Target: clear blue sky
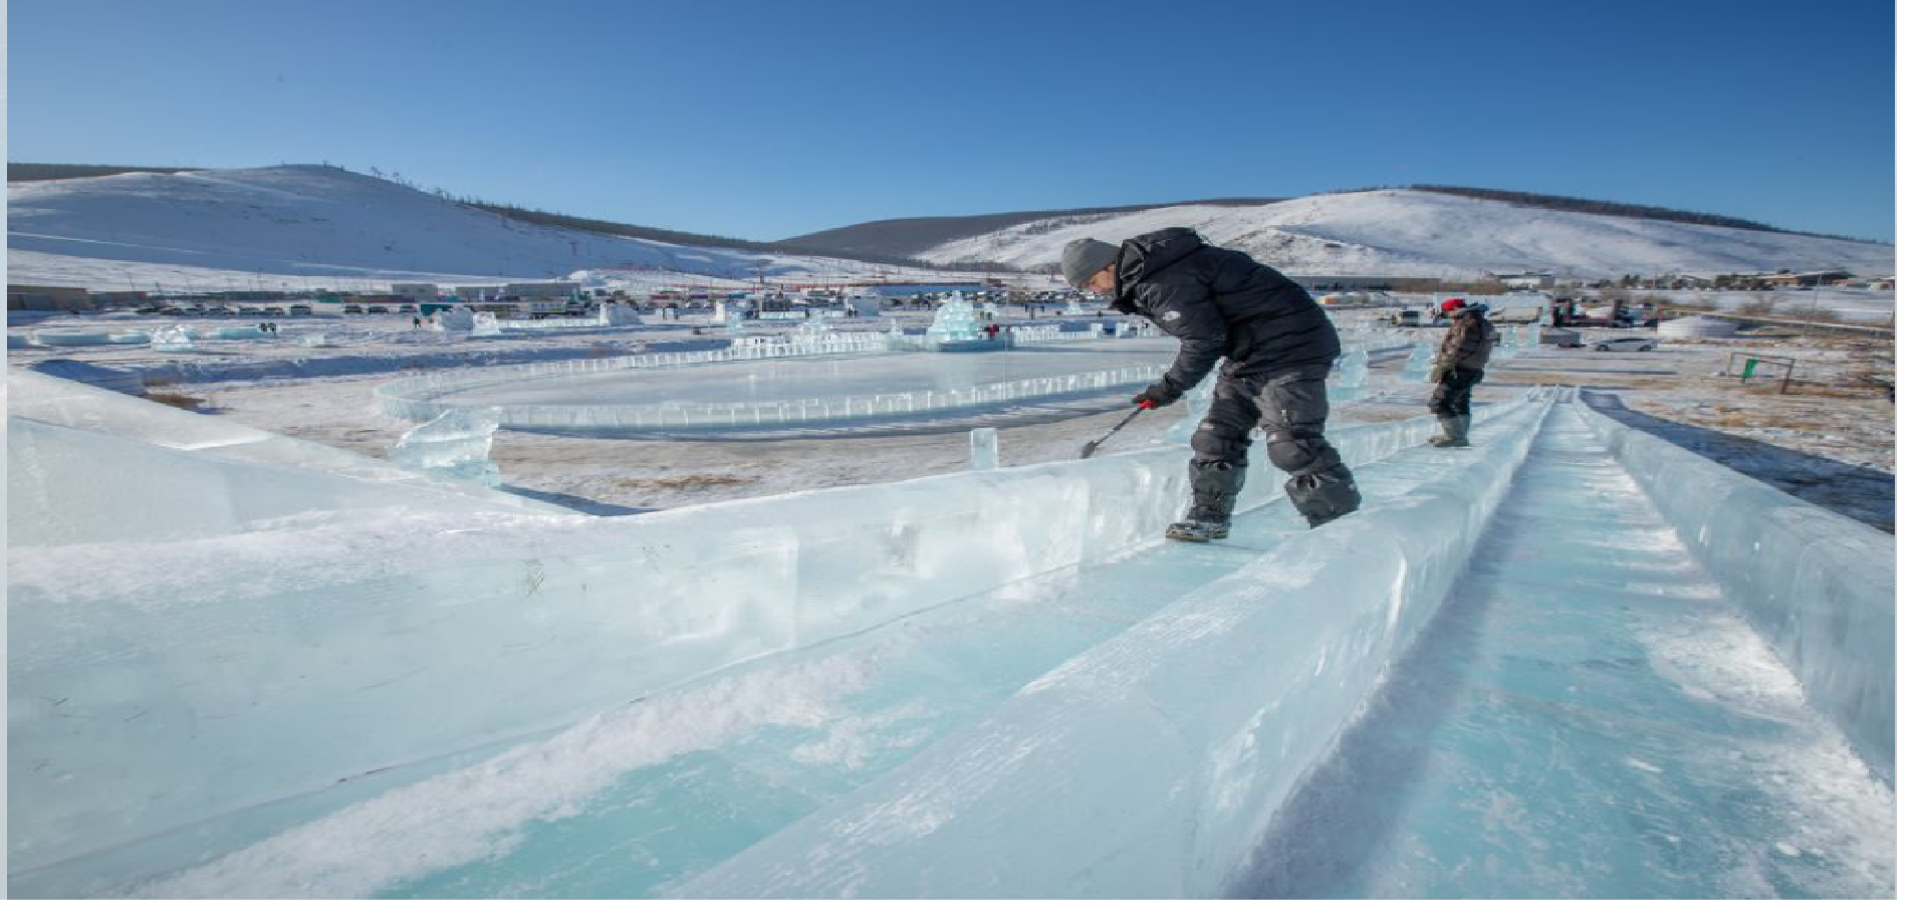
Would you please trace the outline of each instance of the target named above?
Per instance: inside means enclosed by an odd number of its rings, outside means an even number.
[[[1285,196],[1374,185],[1438,183],[1562,194],[1742,216],[1787,228],[1891,240],[1894,236],[1894,4],[1889,0],[1726,0],[1316,3],[792,2],[787,3],[362,0],[14,0],[9,6],[9,158],[14,161],[230,167],[329,161],[362,171],[375,167],[460,194],[639,224],[765,239],[880,218],[1141,203],[1228,196]]]

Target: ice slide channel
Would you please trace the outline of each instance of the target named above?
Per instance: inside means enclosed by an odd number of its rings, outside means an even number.
[[[1891,892],[1891,801],[1825,720],[1807,713],[1784,672],[1698,576],[1624,582],[1633,590],[1700,601],[1669,625],[1710,640],[1656,645],[1678,672],[1654,666],[1689,699],[1733,705],[1757,695],[1776,731],[1740,719],[1723,734],[1685,734],[1694,720],[1637,722],[1675,731],[1614,766],[1632,778],[1672,772],[1648,801],[1605,777],[1622,734],[1580,725],[1658,698],[1658,689],[1571,705],[1553,741],[1481,727],[1509,751],[1460,754],[1482,770],[1452,789],[1486,806],[1475,817],[1435,804],[1394,832],[1394,795],[1436,791],[1447,779],[1405,776],[1390,762],[1366,773],[1368,734],[1396,734],[1394,688],[1432,679],[1421,668],[1472,604],[1495,540],[1483,543],[1434,632],[1405,649],[1474,546],[1475,520],[1526,526],[1532,506],[1593,508],[1602,521],[1586,535],[1603,577],[1687,567],[1686,555],[1618,539],[1634,525],[1660,532],[1615,472],[1558,496],[1528,494],[1534,482],[1560,483],[1559,444],[1594,449],[1561,408],[1529,458],[1530,424],[1508,419],[1470,456],[1415,450],[1361,471],[1374,505],[1344,526],[1284,539],[1264,512],[1246,518],[1235,540],[1276,547],[1258,566],[1169,566],[1161,550],[1020,585],[853,636],[736,668],[474,765],[443,759],[438,777],[387,790],[362,783],[368,804],[317,818],[225,858],[147,887],[155,893],[619,894],[1087,894],[1336,893],[1714,893],[1871,895]],[[1343,858],[1314,843],[1330,783],[1351,815],[1333,832],[1332,851],[1399,843],[1378,858],[1404,867],[1436,855],[1482,862],[1485,868],[1435,865],[1455,881],[1423,881],[1359,854],[1343,882],[1315,881],[1310,861]],[[1869,745],[1881,723],[1865,677],[1810,679],[1808,693]],[[1392,658],[1404,669],[1361,725],[1351,730],[1328,766],[1311,766]],[[1851,546],[1788,509],[1794,527],[1843,563],[1891,564],[1890,548]],[[1558,771],[1569,756],[1579,761],[1575,789],[1538,798],[1496,779]],[[1633,461],[1635,478],[1726,479],[1726,470],[1687,471],[1695,456]],[[1843,631],[1812,607],[1786,626],[1802,651]],[[1461,491],[1455,479],[1497,486],[1524,459],[1513,501],[1499,508]],[[1362,547],[1369,561],[1400,556],[1398,570],[1337,573]],[[1725,520],[1695,531],[1684,509],[1670,516],[1694,544],[1727,529]],[[1254,843],[1289,784],[1304,784],[1264,842]],[[1780,512],[1778,496],[1737,498],[1765,520]],[[1796,672],[1843,658],[1803,652]],[[1378,602],[1327,607],[1327,594]],[[1681,849],[1636,843],[1699,837]],[[1825,587],[1844,590],[1848,574],[1827,573]],[[1319,653],[1274,653],[1275,646],[1320,647]],[[1584,656],[1571,681],[1594,677]],[[1357,771],[1364,791],[1338,780]],[[1750,527],[1738,539],[1770,540]]]
[[[574,725],[596,712],[623,724],[693,704],[657,731],[630,732],[560,770],[599,779],[657,762],[682,765],[718,743],[749,739],[806,708],[808,677],[685,683],[742,661],[832,642],[944,604],[952,617],[1013,604],[1007,641],[1032,632],[1042,655],[1026,664],[1041,671],[1179,595],[1184,578],[1209,579],[1260,558],[1261,512],[1245,517],[1240,536],[1187,568],[1150,565],[1133,575],[1100,566],[1161,543],[1157,534],[1182,501],[1185,450],[1170,448],[1064,463],[745,501],[616,521],[561,517],[424,521],[420,530],[386,532],[374,546],[351,533],[257,531],[155,545],[38,546],[10,552],[10,784],[17,807],[37,812],[10,832],[11,886],[19,893],[98,894],[256,842],[263,836],[444,770],[453,776],[508,744]],[[1339,429],[1337,438],[1376,501],[1433,472],[1418,449],[1431,425],[1420,421]],[[468,862],[462,850],[445,859],[416,847],[401,854],[432,862],[385,878],[372,856],[322,874],[274,861],[260,871],[291,871],[296,884],[264,885],[243,867],[230,888],[180,888],[184,893],[361,894]],[[432,815],[442,823],[494,824],[477,846],[496,847],[562,811],[544,804],[582,795],[535,790],[532,813],[496,809],[493,815]],[[839,768],[849,789],[885,768],[858,752]],[[1071,591],[1084,570],[1092,600],[1020,606],[1019,600]],[[1538,411],[1522,403],[1488,418],[1490,440]],[[1246,495],[1254,505],[1277,496],[1279,485],[1257,466]],[[168,562],[122,578],[110,561],[156,554]],[[1053,606],[1082,612],[1046,629],[1026,619]],[[548,741],[608,740],[593,721]],[[411,828],[381,841],[389,851],[435,831]],[[869,666],[835,657],[821,666],[859,676]],[[674,741],[707,728],[721,731],[678,749]],[[1293,514],[1274,509],[1269,527],[1294,527]],[[931,716],[950,716],[933,685]],[[683,868],[713,861],[687,849]],[[460,794],[494,798],[499,783]],[[910,618],[895,627],[909,633],[930,627]],[[742,847],[771,826],[735,839]],[[242,572],[246,560],[272,572]]]

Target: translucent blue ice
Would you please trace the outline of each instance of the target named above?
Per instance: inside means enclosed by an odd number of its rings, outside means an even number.
[[[1841,527],[1719,468],[1562,401],[1486,406],[1469,450],[1430,449],[1427,419],[1332,430],[1367,499],[1361,513],[1309,532],[1283,497],[1284,474],[1255,465],[1230,540],[1173,546],[1157,536],[1184,501],[1185,447],[755,500],[613,521],[471,515],[336,548],[290,526],[115,548],[54,540],[10,554],[10,790],[25,809],[9,834],[14,893],[182,896],[1325,896],[1878,896],[1892,893],[1891,540]],[[115,567],[114,557],[160,554],[170,566]],[[1750,565],[1758,552],[1788,558],[1791,568]]]

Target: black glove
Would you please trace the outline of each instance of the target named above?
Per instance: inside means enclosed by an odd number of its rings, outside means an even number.
[[[1169,406],[1180,399],[1180,393],[1171,391],[1162,383],[1157,383],[1131,399],[1135,405],[1151,410]]]

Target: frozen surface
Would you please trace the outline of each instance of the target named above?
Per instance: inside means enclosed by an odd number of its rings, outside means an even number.
[[[172,542],[10,544],[10,789],[38,816],[9,834],[13,892],[182,896],[352,896],[1500,894],[1887,894],[1892,890],[1890,776],[1874,778],[1871,747],[1819,699],[1822,672],[1890,683],[1891,662],[1840,660],[1842,629],[1797,626],[1803,661],[1776,658],[1738,613],[1753,602],[1689,542],[1685,507],[1668,514],[1648,498],[1656,471],[1565,403],[1486,407],[1470,451],[1427,449],[1428,420],[1334,430],[1368,501],[1360,514],[1308,533],[1284,501],[1271,468],[1255,466],[1232,540],[1194,548],[1157,537],[1183,500],[1184,447],[740,502],[612,521],[452,511],[412,514],[376,533],[357,521],[271,521]],[[1856,544],[1865,592],[1828,591],[1836,613],[1871,596],[1889,542]],[[1428,758],[1391,742],[1434,735]],[[1756,494],[1741,509],[1766,518],[1774,508]],[[129,565],[163,552],[168,566]]]
[[[1895,781],[1895,689],[1887,673],[1895,670],[1895,569],[1891,535],[1799,500],[1675,445],[1585,409],[1587,423],[1628,468],[1693,553],[1736,600],[1742,612],[1803,685],[1810,703],[1838,723],[1877,775],[1891,783]]]
[[[30,869],[379,770],[553,727],[739,662],[856,633],[894,619],[1153,543],[1181,502],[1187,452],[1173,448],[1090,460],[739,502],[617,520],[532,521],[496,516],[408,515],[375,532],[361,522],[269,529],[163,546],[78,544],[9,553],[15,797],[41,811],[37,827],[12,833],[15,868]],[[1363,464],[1425,439],[1423,423],[1342,429],[1337,436],[1350,463]],[[1271,472],[1257,469],[1245,495],[1250,506],[1277,495]],[[127,560],[164,551],[170,565],[129,569]],[[212,641],[218,654],[175,652]]]
[[[1241,541],[1201,549],[1130,541],[1119,555],[1089,556],[1096,566],[1055,568],[896,620],[859,618],[818,619],[842,639],[809,641],[802,653],[777,655],[630,706],[610,705],[602,715],[517,750],[432,767],[437,777],[379,795],[146,890],[154,894],[307,893],[469,896],[507,893],[632,895],[696,872],[884,774],[936,740],[974,721],[1059,662],[1120,633],[1170,601],[1240,569],[1266,545],[1305,533],[1298,517],[1283,503],[1242,519]],[[1373,426],[1348,432],[1342,446],[1359,465],[1364,489],[1384,501],[1447,476],[1447,462],[1428,452],[1394,453],[1425,437],[1425,427]],[[985,482],[990,507],[1031,510],[1039,528],[1054,524],[1061,495],[1048,488],[1046,504],[1002,506],[1039,473],[1087,473],[1106,486],[1136,481],[1144,458],[1160,460],[1174,484],[1184,476],[1184,452],[1167,452],[927,481]],[[896,541],[888,553],[934,554],[973,576],[1007,564],[968,533],[929,528],[911,552]],[[1179,496],[1155,491],[1156,508],[1139,525],[1144,535],[1156,535]],[[833,491],[847,498],[840,515],[871,506],[872,491]],[[1488,435],[1512,434],[1520,424],[1490,409]],[[867,580],[894,578],[895,565],[855,567]],[[541,654],[515,656],[522,680]],[[762,521],[772,512],[765,504],[736,507]],[[552,597],[567,597],[571,581],[560,581]],[[403,835],[429,821],[440,823],[414,836]],[[1255,498],[1273,496],[1256,484]]]
[[[190,526],[222,531],[240,522],[286,513],[315,512],[364,505],[420,511],[494,511],[549,514],[568,512],[556,506],[496,491],[438,481],[391,463],[325,445],[290,438],[219,418],[180,410],[62,378],[15,370],[9,380],[8,419],[56,427],[26,427],[18,443],[9,432],[9,515],[22,529],[11,536],[16,545],[41,532],[69,534],[66,541],[120,535],[158,539]],[[121,460],[118,468],[98,465],[89,454],[97,452]],[[281,497],[282,503],[262,504],[266,497]],[[176,483],[166,473],[187,481]]]
[[[1550,422],[1440,619],[1405,659],[1340,749],[1279,817],[1237,893],[1248,896],[1354,897],[1535,896],[1659,897],[1870,897],[1894,894],[1893,793],[1872,777],[1837,728],[1810,709],[1797,682],[1648,497],[1576,414],[1566,410]],[[1875,661],[1881,680],[1891,688],[1891,658]]]
[[[626,371],[475,388],[441,396],[440,402],[468,405],[525,405],[586,406],[607,404],[714,403],[803,400],[811,398],[958,390],[1017,379],[1086,373],[1168,362],[1177,344],[1169,339],[1082,343],[971,354],[899,353],[829,358],[797,358],[734,363],[718,367]]]

